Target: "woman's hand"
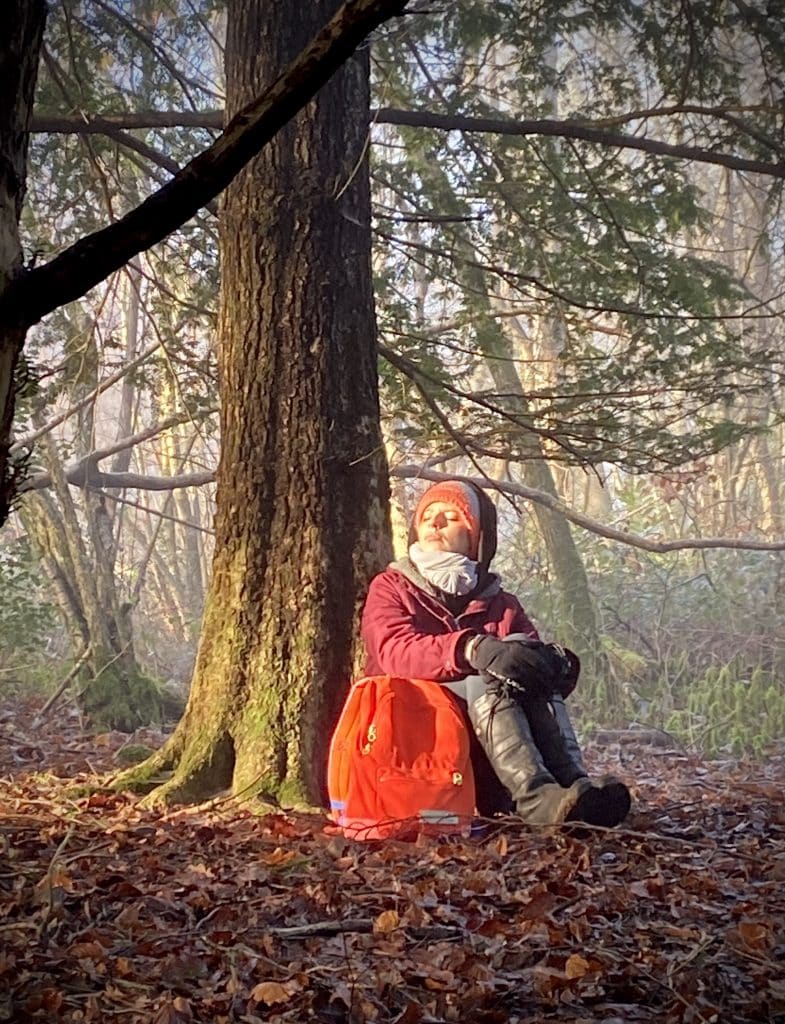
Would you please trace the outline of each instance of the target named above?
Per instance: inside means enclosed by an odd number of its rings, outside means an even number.
[[[530,694],[550,696],[557,687],[564,662],[557,654],[538,641],[530,643],[515,640],[505,641],[489,636],[482,636],[467,643],[465,655],[468,662],[477,671],[501,680],[510,679],[524,686]]]

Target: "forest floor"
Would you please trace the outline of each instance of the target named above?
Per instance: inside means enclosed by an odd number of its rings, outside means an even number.
[[[396,1022],[400,1024],[543,1022],[785,1022],[785,758],[778,753],[762,763],[706,762],[677,751],[619,748],[587,751],[593,769],[615,771],[631,782],[636,806],[624,829],[532,831],[512,820],[493,824],[482,839],[354,844],[332,833],[321,816],[259,810],[227,801],[164,812],[143,809],[135,796],[100,792],[78,797],[72,788],[118,766],[117,754],[130,738],[119,734],[84,736],[76,715],[64,709],[34,729],[35,706],[0,704],[0,1021],[201,1022]],[[163,738],[147,733],[132,740],[154,744]]]

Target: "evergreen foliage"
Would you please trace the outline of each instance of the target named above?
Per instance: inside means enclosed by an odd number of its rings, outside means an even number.
[[[40,685],[43,668],[47,659],[45,654],[50,637],[57,624],[56,608],[52,604],[46,583],[26,539],[20,538],[0,545],[0,692]]]
[[[462,405],[473,425],[458,425],[468,451],[518,461],[531,456],[532,433],[547,441],[547,457],[570,463],[615,463],[634,473],[672,467],[720,450],[755,428],[745,410],[750,400],[768,395],[782,375],[782,350],[768,325],[774,310],[724,252],[723,225],[715,206],[721,174],[688,163],[583,141],[378,126],[374,131],[380,246],[388,265],[379,281],[387,342],[424,373],[419,379],[447,417]],[[769,131],[775,143],[779,113],[767,101],[764,62],[750,74],[745,56],[756,41],[753,30],[728,9],[706,4],[690,15],[669,5],[494,4],[466,3],[412,20],[405,35],[387,40],[377,60],[377,91],[384,104],[507,119],[564,118],[584,124],[622,126],[657,138],[760,155]],[[482,371],[483,336],[497,332],[506,318],[524,339],[515,357],[526,395],[526,411],[500,417],[506,398],[487,383]],[[403,446],[416,419],[429,450],[455,447],[432,407],[412,409]],[[738,117],[729,112],[753,100],[761,106]],[[763,55],[774,69],[778,57],[770,46]],[[710,107],[730,111],[712,117]]]

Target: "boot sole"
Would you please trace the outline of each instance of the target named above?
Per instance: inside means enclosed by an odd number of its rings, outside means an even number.
[[[613,827],[621,823],[630,811],[631,799],[627,787],[620,781],[600,787],[593,785],[582,793],[566,819],[570,822],[579,822],[606,827]]]

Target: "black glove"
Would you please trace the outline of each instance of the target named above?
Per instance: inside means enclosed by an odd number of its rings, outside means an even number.
[[[486,636],[473,643],[467,656],[470,665],[479,672],[500,679],[510,679],[522,685],[530,695],[550,696],[555,690],[558,677],[555,667],[555,653],[545,653],[545,645],[538,641],[527,643],[520,641],[503,641],[491,636]]]
[[[566,699],[573,691],[577,683],[580,671],[580,660],[574,652],[557,644],[548,644],[543,646],[541,653],[550,666],[554,677],[554,690]]]

